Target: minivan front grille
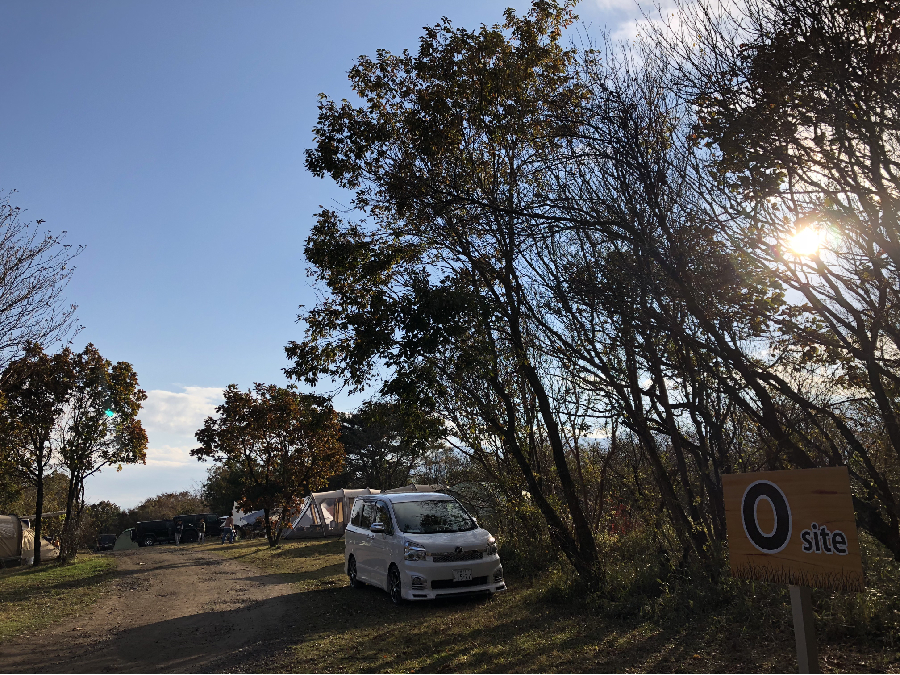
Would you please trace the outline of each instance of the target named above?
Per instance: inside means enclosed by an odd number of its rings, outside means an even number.
[[[468,587],[485,585],[488,583],[487,576],[482,576],[480,577],[475,577],[470,580],[462,581],[455,581],[451,579],[447,580],[432,580],[431,585],[433,590],[442,589]]]
[[[479,560],[483,559],[483,551],[477,550],[472,550],[459,553],[452,552],[450,553],[436,553],[432,554],[432,559],[434,563],[461,562]]]

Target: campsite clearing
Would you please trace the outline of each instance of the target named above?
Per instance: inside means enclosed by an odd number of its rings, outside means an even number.
[[[796,671],[792,632],[756,634],[719,613],[687,611],[682,620],[665,627],[635,618],[615,620],[598,616],[585,602],[556,593],[552,580],[532,586],[508,575],[509,591],[487,599],[470,598],[392,605],[386,592],[370,587],[350,589],[343,568],[344,539],[305,540],[270,549],[262,539],[214,548],[222,555],[243,561],[272,573],[286,575],[300,591],[291,597],[296,613],[284,632],[290,636],[289,648],[275,650],[247,668],[255,672],[782,672]],[[900,672],[900,654],[861,651],[824,643],[820,645],[823,672]]]
[[[534,586],[510,576],[510,591],[490,600],[473,598],[393,606],[385,592],[375,588],[350,589],[343,571],[343,539],[313,539],[286,543],[273,550],[260,539],[229,545],[157,546],[96,556],[115,558],[118,568],[114,581],[101,588],[92,610],[58,624],[0,644],[0,672],[727,672],[794,672],[793,635],[788,631],[753,634],[719,612],[687,611],[681,620],[665,627],[635,617],[618,619],[598,615],[583,600],[558,593],[552,578]],[[823,671],[900,671],[898,654],[859,651],[821,641]]]

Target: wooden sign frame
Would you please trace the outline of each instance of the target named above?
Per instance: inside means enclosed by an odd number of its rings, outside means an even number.
[[[864,578],[847,468],[842,467],[722,475],[731,572],[736,577],[806,587],[816,587],[847,591],[864,591]]]

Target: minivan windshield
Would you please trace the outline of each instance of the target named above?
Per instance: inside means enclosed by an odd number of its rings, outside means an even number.
[[[448,500],[425,500],[406,502],[394,502],[393,507],[399,529],[404,533],[427,534],[462,532],[474,530],[477,526],[475,522],[456,501]]]

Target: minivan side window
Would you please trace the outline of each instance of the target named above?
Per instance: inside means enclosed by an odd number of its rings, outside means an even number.
[[[359,527],[360,525],[362,509],[363,504],[362,500],[357,499],[354,502],[351,513],[351,525]]]
[[[374,513],[375,509],[374,504],[370,502],[364,503],[360,519],[360,528],[369,529],[374,519]]]
[[[377,502],[375,506],[376,507],[375,518],[374,522],[383,523],[385,527],[385,534],[393,534],[393,529],[391,516],[386,504],[383,502]]]

